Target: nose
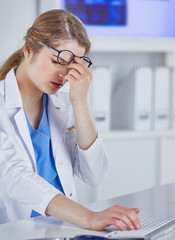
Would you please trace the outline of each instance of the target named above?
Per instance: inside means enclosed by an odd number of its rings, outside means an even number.
[[[67,66],[61,66],[61,68],[59,68],[59,75],[63,77],[64,77],[68,74],[68,70]]]

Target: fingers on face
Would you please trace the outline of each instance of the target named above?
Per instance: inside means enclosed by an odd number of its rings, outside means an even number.
[[[90,72],[88,68],[84,62],[83,61],[83,60],[77,57],[75,57],[73,62],[66,66],[71,69],[73,68],[77,70],[80,74],[83,74],[83,72],[87,72],[86,73]]]
[[[74,69],[70,69],[68,73],[68,76],[70,76],[74,78],[75,79],[79,79],[80,75],[80,73]]]
[[[76,58],[78,59],[77,63],[71,63],[71,64],[67,66],[68,70],[68,73],[66,77],[67,80],[80,79],[84,79],[88,81],[90,81],[92,78],[92,74],[83,62],[81,61],[83,60]],[[82,64],[77,64],[78,62],[78,61]],[[86,67],[83,67],[83,63],[85,66]]]
[[[80,58],[79,57],[75,57],[75,62],[78,63],[84,67],[84,69],[86,69],[87,71],[88,68],[84,61]]]

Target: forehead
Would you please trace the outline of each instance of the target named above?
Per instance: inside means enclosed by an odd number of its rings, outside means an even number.
[[[68,50],[72,51],[75,55],[79,56],[83,56],[85,53],[85,48],[79,45],[77,41],[73,40],[63,40],[54,44],[54,48],[56,48],[58,50]]]

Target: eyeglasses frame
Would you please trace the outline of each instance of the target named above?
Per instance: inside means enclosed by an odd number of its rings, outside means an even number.
[[[70,64],[74,59],[76,57],[80,58],[81,59],[82,59],[88,63],[88,69],[92,64],[92,62],[88,57],[84,56],[79,56],[75,55],[72,51],[64,49],[65,50],[58,50],[55,48],[41,41],[39,42],[43,44],[46,46],[54,50],[58,53],[57,60],[58,64],[63,65],[61,66],[66,66]],[[73,57],[71,58],[73,59],[69,60],[71,61],[65,64],[60,63],[59,60],[59,56],[63,51],[67,51],[71,53]]]

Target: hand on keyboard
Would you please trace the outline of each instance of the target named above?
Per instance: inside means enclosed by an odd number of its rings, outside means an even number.
[[[137,230],[129,231],[131,230],[124,231],[116,230],[111,232],[104,236],[110,238],[127,237],[142,237],[146,236],[151,233],[158,229],[159,229],[164,226],[169,224],[170,222],[174,221],[174,218],[164,218],[156,217],[158,218],[154,218],[142,219],[141,222],[141,229]]]
[[[139,209],[137,208],[128,208],[120,205],[116,205],[100,212],[94,212],[90,217],[88,221],[90,225],[89,229],[90,228],[92,230],[97,230],[95,231],[101,230],[111,225],[115,226],[116,227],[121,230],[126,230],[126,228],[130,229],[131,230],[139,229],[140,227],[140,221],[137,215],[139,213]]]

